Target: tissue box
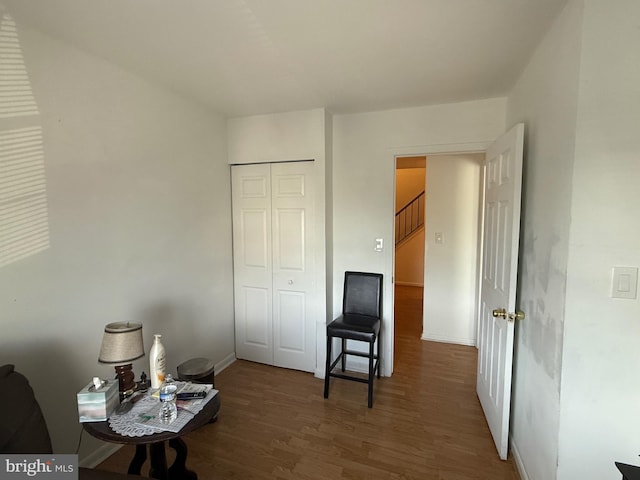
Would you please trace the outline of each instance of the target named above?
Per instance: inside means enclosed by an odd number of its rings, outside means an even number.
[[[107,380],[105,385],[96,390],[92,381],[77,394],[78,411],[80,423],[91,422],[105,421],[120,403],[119,396],[119,386],[117,380]]]

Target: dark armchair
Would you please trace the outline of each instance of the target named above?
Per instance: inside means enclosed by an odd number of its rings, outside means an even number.
[[[0,421],[0,453],[7,454],[53,454],[50,437],[44,417],[30,385],[26,377],[15,371],[13,365],[8,364],[0,367]],[[141,477],[83,468],[79,468],[79,480],[139,480]]]

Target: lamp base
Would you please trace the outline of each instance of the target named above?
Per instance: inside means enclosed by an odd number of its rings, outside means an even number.
[[[134,374],[132,370],[132,364],[128,363],[130,364],[114,366],[119,384],[120,399],[126,398],[132,394],[136,389],[136,384],[134,380]]]

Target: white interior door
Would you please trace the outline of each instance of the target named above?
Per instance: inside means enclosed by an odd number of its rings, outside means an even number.
[[[313,229],[314,224],[313,161],[232,166],[232,192],[233,212],[236,357],[278,366],[311,372],[315,370],[315,347]]]
[[[315,322],[313,314],[313,281],[313,225],[314,200],[313,195],[313,162],[296,162],[292,163],[276,163],[271,165],[272,183],[273,276],[273,317],[274,365],[312,372],[315,368]]]
[[[507,458],[510,408],[514,329],[516,313],[516,291],[520,219],[524,125],[518,124],[497,140],[488,150],[486,155],[485,188],[484,246],[481,288],[478,349],[477,392],[501,460]]]
[[[263,363],[273,363],[272,277],[271,196],[271,177],[269,164],[232,166],[233,240],[235,324],[236,334],[236,357]]]

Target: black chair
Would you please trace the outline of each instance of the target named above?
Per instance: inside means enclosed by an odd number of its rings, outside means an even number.
[[[622,480],[635,480],[640,479],[640,467],[632,465],[622,463],[618,462],[614,462],[620,472],[624,475]]]
[[[324,398],[328,398],[330,377],[340,378],[368,384],[368,407],[372,408],[374,373],[380,378],[379,364],[381,356],[381,341],[380,334],[382,311],[382,274],[345,271],[342,315],[331,322],[327,327],[327,341],[326,364],[324,388]],[[345,372],[347,355],[352,355],[367,358],[369,363],[368,378],[364,378],[333,372],[338,362],[341,362],[341,371]],[[347,339],[369,343],[368,352],[355,351],[347,349]],[[333,338],[341,338],[342,348],[340,353],[335,360],[331,362]],[[377,353],[374,353],[374,346],[377,339]]]

